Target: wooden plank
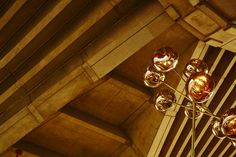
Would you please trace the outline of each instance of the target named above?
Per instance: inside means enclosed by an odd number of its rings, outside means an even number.
[[[78,67],[68,72],[68,76],[63,76],[60,81],[54,82],[52,86],[42,94],[33,101],[31,105],[33,105],[37,110],[42,117],[45,118],[54,113],[68,103],[77,96],[85,91],[93,82],[89,75],[85,72],[82,66],[78,66]],[[30,79],[35,75],[44,67],[58,55],[84,32],[93,25],[108,12],[113,8],[111,6],[104,2],[93,12],[88,16],[92,18],[85,18],[84,24],[74,31],[70,36],[63,41],[54,49],[40,62],[21,78],[18,80],[19,86],[22,86],[26,81]],[[24,136],[30,131],[38,125],[34,125],[30,126],[25,126],[28,128],[19,134],[17,134],[17,138],[9,138],[7,142],[2,146],[4,147],[0,152],[4,149],[11,145]],[[18,121],[7,130],[13,130],[10,132],[14,133],[17,131],[13,129],[18,129],[18,131],[25,128],[18,128],[17,126],[21,124],[21,121]],[[155,34],[158,35],[158,32],[154,31],[154,27],[150,27],[145,29],[149,31]],[[112,70],[112,68],[108,68],[109,71],[103,71],[104,75]],[[31,118],[38,123],[35,117],[31,115]],[[7,138],[8,134],[4,133],[3,138]],[[134,50],[133,48],[131,53],[136,52],[136,46]],[[103,8],[103,12],[98,8]],[[122,53],[123,56],[128,54]],[[121,57],[122,58],[126,58],[129,56]],[[2,94],[0,97],[5,98]],[[166,28],[162,28],[163,32]],[[117,58],[111,60],[119,60]],[[117,55],[112,55],[115,57]]]
[[[30,114],[26,114],[23,118],[19,119],[16,123],[5,131],[0,134],[0,153],[4,152],[9,146],[16,142],[21,138],[24,136],[34,128],[38,126],[39,124],[38,122],[32,114],[28,113]]]
[[[94,65],[104,57],[109,54],[123,44],[130,38],[136,34],[136,33],[144,28],[163,13],[164,11],[160,4],[156,3],[151,3],[147,6],[144,8],[140,8],[139,11],[129,15],[114,26],[114,28],[110,31],[108,35],[105,34],[90,47],[85,50],[85,52],[87,56],[85,59],[90,66]]]
[[[214,90],[215,92],[216,94],[217,92],[224,80],[224,79],[227,75],[232,67],[236,61],[236,56],[235,56],[225,71],[223,75],[216,86]],[[204,134],[210,124],[212,118],[210,118],[205,126],[201,131],[201,132],[195,142],[195,146],[197,146]],[[217,107],[213,113],[213,114],[217,114],[223,104],[225,100],[229,94],[230,90],[234,89],[232,87],[232,85],[229,91],[228,89],[228,91],[221,101],[219,105]],[[204,151],[207,147],[209,143],[207,143],[203,146],[205,147],[201,149],[200,153],[203,153]],[[211,99],[207,101],[206,106],[209,106],[210,102],[213,100],[214,94]],[[189,151],[188,156],[190,156],[191,152],[190,153]],[[236,81],[234,81],[234,85],[235,83]],[[210,141],[212,140],[207,140]],[[199,120],[198,122],[200,122]]]
[[[218,156],[219,157],[223,157],[226,151],[230,148],[231,144],[230,142],[222,151]]]
[[[2,68],[14,58],[34,37],[36,37],[37,34],[40,33],[41,30],[46,27],[46,25],[56,17],[71,1],[72,0],[62,0],[64,1],[59,1],[54,7],[54,8],[49,11],[46,16],[44,16],[42,20],[37,23],[35,27],[27,34],[26,34],[24,38],[19,41],[15,47],[10,50],[0,61],[0,68]]]
[[[19,1],[15,1],[12,5],[5,13],[0,19],[0,30],[6,25],[17,12],[25,3],[27,0],[17,0]]]
[[[29,110],[27,108],[23,108],[22,110],[13,116],[0,126],[0,134],[4,133],[9,128],[12,126],[29,113]]]
[[[158,17],[153,21],[146,26],[143,27],[134,34],[118,47],[103,58],[97,62],[92,66],[93,69],[100,78],[104,76],[113,69],[125,60],[136,52],[141,48],[148,43],[165,30],[173,24],[173,21],[166,14],[162,14],[162,15]],[[159,25],[153,24],[155,23],[160,23]],[[155,25],[155,30],[154,28]]]
[[[78,26],[77,27],[77,28],[56,47],[49,53],[38,63],[20,78],[19,78],[15,84],[14,84],[9,88],[2,94],[0,96],[0,104],[4,101],[17,90],[17,89],[23,85],[34,76],[47,65],[51,62],[59,55],[78,38],[93,25],[109,12],[113,7],[110,3],[106,2],[103,2],[95,9],[89,14],[87,18],[85,18],[82,24]],[[28,34],[20,41],[16,47],[9,52],[9,56],[10,57],[4,56],[8,58],[3,58],[0,62],[0,67],[3,66],[9,62],[16,54],[20,52],[21,48],[22,48],[27,44],[30,42],[29,38],[32,39],[37,35],[42,28],[41,27],[52,20],[52,17],[54,17],[71,1],[69,0],[65,0],[67,1],[62,1],[56,5],[52,11],[48,13],[48,15],[43,18],[39,24],[30,31],[33,35]],[[25,44],[20,48],[19,49],[18,45],[22,45],[21,41]],[[47,22],[43,21],[45,19]],[[100,11],[103,10],[102,12]],[[14,50],[16,49],[17,51]]]
[[[236,148],[231,154],[229,157],[235,157],[236,153]]]
[[[229,89],[222,100],[219,105],[220,105],[221,108],[222,104],[221,102],[224,102],[230,93],[233,89],[236,84],[236,79],[233,84]],[[217,149],[223,141],[222,139],[218,139],[220,140],[217,142],[218,143],[214,145],[214,147],[209,154],[209,156],[212,156]],[[231,107],[229,108],[234,108],[236,105],[236,100]],[[209,120],[206,125],[210,126],[211,120]],[[212,134],[210,137],[209,139],[211,138],[212,139],[213,139],[214,135]],[[206,147],[209,145],[207,144],[206,143],[207,146]],[[230,143],[229,143],[230,145],[232,144]],[[208,140],[210,141],[211,141],[211,140]]]
[[[70,121],[77,125],[82,126],[86,128],[96,132],[100,134],[124,144],[130,144],[130,141],[127,136],[125,136],[123,132],[109,124],[102,121],[94,117],[89,116],[72,108],[72,107],[67,106],[61,110],[62,114],[58,115],[60,116],[68,121]]]
[[[181,155],[181,154],[185,148],[192,135],[192,134],[193,133],[189,132],[183,143],[178,152],[177,156],[180,155]],[[217,57],[217,58],[214,63],[209,72],[211,75],[212,73],[215,69],[220,60],[223,55],[225,51],[226,50],[221,50],[221,51]],[[198,120],[198,122],[197,120],[195,126],[196,124],[196,128],[200,122],[200,121],[202,117],[201,116]],[[184,121],[181,123],[185,123],[185,125],[186,125],[188,118],[185,117]],[[209,105],[212,99],[210,99],[206,104],[206,106],[210,106]],[[182,129],[183,131],[183,128]]]

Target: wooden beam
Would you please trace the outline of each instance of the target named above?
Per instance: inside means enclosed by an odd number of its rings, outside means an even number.
[[[25,3],[27,0],[17,0],[19,1],[15,1],[12,5],[5,13],[0,19],[0,30],[2,30],[2,29],[11,19],[17,12]]]
[[[24,112],[19,112],[15,115],[12,118],[2,125],[4,129],[4,131],[0,130],[1,134],[0,132],[0,154],[4,152],[6,149],[17,141],[19,140],[34,128],[38,126],[39,124],[36,118],[31,114],[27,108],[25,108],[21,110],[26,110],[24,114]],[[12,123],[9,125],[10,121]]]
[[[60,116],[68,121],[69,121],[75,124],[76,125],[82,126],[88,129],[107,137],[117,141],[118,142],[129,145],[131,142],[127,136],[117,128],[105,122],[94,117],[88,115],[84,113],[80,112],[73,108],[69,106],[65,106],[61,111],[63,113],[58,116]]]
[[[13,145],[13,147],[17,148],[22,150],[33,154],[38,156],[47,157],[64,157],[64,155],[60,154],[59,153],[44,147],[35,144],[30,142],[24,141],[20,140],[22,141],[20,141]]]
[[[90,66],[97,76],[102,77],[110,72],[122,62],[136,52],[143,46],[151,41],[161,33],[171,26],[174,22],[165,14],[161,14],[163,11],[161,6],[156,2],[154,2],[148,5],[146,5],[140,10],[136,10],[133,15],[120,21],[115,30],[114,30],[107,35],[101,36],[107,40],[98,40],[89,45],[84,51],[88,57],[95,58],[96,61],[91,64],[87,61],[86,66]],[[0,152],[2,152],[39,125],[39,121],[48,117],[60,109],[86,90],[94,81],[94,79],[90,78],[91,74],[85,70],[83,64],[81,64],[81,58],[78,53],[74,58],[55,73],[52,78],[50,78],[38,86],[34,91],[36,97],[31,104],[35,108],[37,112],[33,112],[34,116],[27,108],[28,112],[25,117],[19,116],[18,114],[14,115],[14,123],[9,124],[10,119],[5,121],[4,125],[6,126],[0,137],[1,144],[0,147]],[[54,49],[49,54],[18,80],[18,85],[15,86],[17,87],[24,85],[27,81],[33,77],[57,56],[65,50],[72,42],[76,40],[86,31],[110,11],[114,6],[104,1],[92,13],[87,16],[91,18],[85,18],[85,21],[67,37]],[[0,102],[7,98],[3,94],[0,97]],[[9,96],[15,92],[9,89]],[[115,43],[110,43],[108,39],[112,39]],[[41,94],[41,86],[45,90]],[[1,63],[5,66],[5,61]],[[138,18],[142,19],[141,21],[136,19]],[[129,47],[128,51],[125,47]],[[104,10],[101,12],[101,7]]]
[[[230,148],[231,144],[230,142],[228,145],[227,143],[227,145],[218,156],[219,157],[223,157],[227,150]]]
[[[10,50],[0,61],[0,68],[2,68],[14,58],[29,42],[44,28],[45,28],[48,23],[56,17],[71,1],[72,0],[62,0],[64,1],[59,1],[43,18],[43,19],[39,21],[36,25],[29,33],[25,35],[25,37],[20,40],[15,46],[15,47]],[[17,1],[20,2],[22,1]]]

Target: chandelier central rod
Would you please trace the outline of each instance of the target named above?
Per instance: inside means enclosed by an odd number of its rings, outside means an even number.
[[[193,114],[192,117],[193,117],[192,120],[192,140],[191,151],[192,157],[195,157],[195,130],[196,132],[195,128],[195,124],[196,110],[196,105],[194,101],[192,103],[193,108],[192,113]]]

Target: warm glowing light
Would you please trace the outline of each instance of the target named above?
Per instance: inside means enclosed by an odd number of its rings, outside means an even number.
[[[186,90],[189,98],[194,101],[198,103],[202,103],[208,100],[212,95],[213,94],[214,82],[213,78],[209,75],[203,72],[198,72],[194,74],[189,78],[189,79],[186,84]]]
[[[228,110],[223,114],[222,119],[222,125],[221,129],[224,135],[233,140],[236,140],[236,108],[232,108]]]

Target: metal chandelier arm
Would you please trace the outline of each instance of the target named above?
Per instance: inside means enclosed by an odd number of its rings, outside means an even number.
[[[220,120],[220,117],[217,116],[210,112],[206,110],[203,111],[195,109],[197,110],[194,110],[202,113],[208,116],[213,117]],[[193,108],[183,105],[179,104],[175,102],[172,102],[175,104],[181,107],[185,108],[189,110],[193,110]]]
[[[164,84],[169,88],[174,91],[179,93],[179,94],[183,96],[190,101],[193,101],[181,92],[177,90],[168,84],[164,82],[161,82]]]
[[[192,112],[192,118],[193,116],[192,121],[192,138],[191,147],[191,151],[192,157],[195,157],[195,137],[196,133],[195,126],[195,122],[196,110],[196,106],[195,102],[192,102],[193,109]]]

